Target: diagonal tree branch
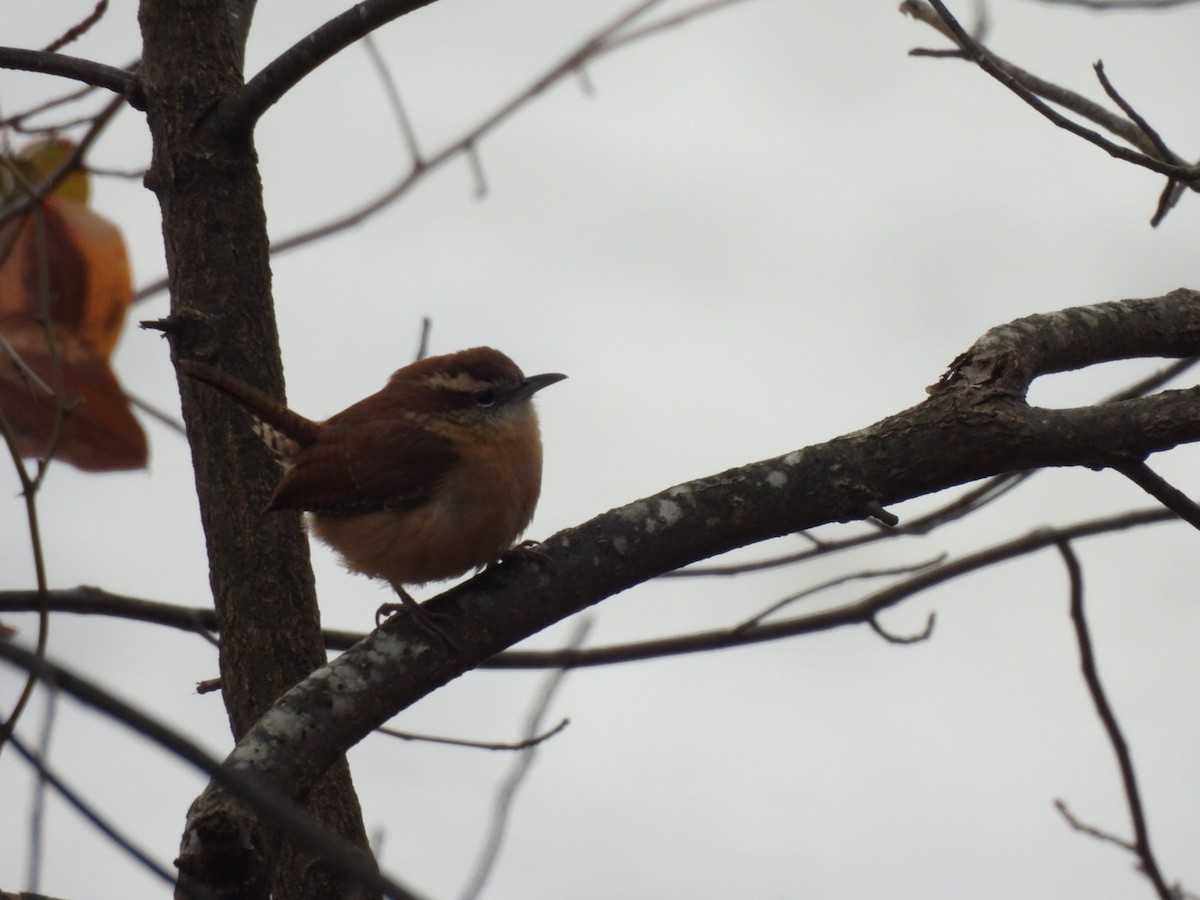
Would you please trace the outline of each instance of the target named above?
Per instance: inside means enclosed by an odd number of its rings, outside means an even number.
[[[1132,848],[1139,860],[1139,867],[1153,885],[1161,900],[1173,900],[1176,896],[1163,878],[1152,849],[1131,754],[1111,706],[1108,701],[1099,676],[1084,608],[1084,595],[1081,566],[1069,542],[1061,539],[1057,545],[1068,572],[1070,591],[1070,612],[1078,643],[1082,673],[1089,692],[1117,759],[1135,836]]]
[[[364,0],[326,22],[275,59],[245,85],[242,90],[222,103],[207,121],[205,126],[227,136],[248,134],[260,117],[289,90],[331,57],[384,24],[430,4],[434,0]]]
[[[1103,467],[1200,439],[1200,389],[1173,391],[1093,408],[1052,410],[1030,407],[1023,398],[1030,381],[1040,375],[1126,357],[1196,355],[1200,350],[1200,293],[1181,289],[1160,298],[1124,301],[1030,317],[991,330],[958,360],[925,402],[869,427],[822,444],[669,488],[553,536],[543,546],[547,563],[500,565],[426,603],[428,609],[448,622],[460,645],[457,654],[434,642],[408,619],[393,619],[286,693],[243,737],[226,764],[298,796],[341,754],[387,718],[499,651],[565,617],[664,572],[727,550],[823,524],[862,517],[874,508],[1003,472],[1050,466]],[[186,845],[231,818],[245,828],[254,816],[214,784],[193,805],[184,839]]]
[[[0,47],[0,68],[28,71],[59,76],[78,81],[97,87],[105,88],[119,94],[124,94],[132,83],[133,76],[130,71],[85,59],[47,51],[8,47]]]
[[[1200,528],[1200,507],[1195,502],[1148,467],[1144,462],[1136,461],[1113,467],[1167,507],[1195,528]]]

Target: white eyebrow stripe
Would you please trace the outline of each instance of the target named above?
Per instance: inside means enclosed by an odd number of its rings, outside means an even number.
[[[482,390],[490,387],[491,385],[472,376],[468,373],[460,372],[452,375],[442,372],[432,374],[425,379],[426,384],[432,387],[443,388],[456,391],[468,392]]]

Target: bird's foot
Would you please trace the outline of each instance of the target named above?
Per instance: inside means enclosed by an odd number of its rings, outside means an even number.
[[[436,620],[448,621],[449,617],[428,611],[405,591],[400,588],[395,588],[401,602],[397,603],[384,603],[377,610],[375,616],[376,627],[380,626],[385,619],[393,615],[404,613],[410,615],[416,625],[428,635],[442,642],[456,653],[461,651],[461,647]]]

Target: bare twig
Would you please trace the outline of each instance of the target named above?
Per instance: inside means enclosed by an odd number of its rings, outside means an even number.
[[[1200,528],[1200,507],[1192,500],[1154,472],[1142,460],[1114,467],[1119,472],[1132,481],[1194,527]]]
[[[52,53],[73,42],[83,35],[101,19],[108,9],[108,0],[98,0],[92,12],[82,20],[67,30],[64,34],[44,48],[44,52]]]
[[[1067,569],[1070,586],[1070,612],[1078,643],[1082,673],[1097,712],[1117,758],[1135,837],[1132,848],[1139,860],[1140,868],[1153,885],[1161,900],[1174,900],[1175,896],[1163,878],[1152,850],[1131,754],[1100,681],[1084,609],[1084,594],[1081,569],[1078,559],[1066,538],[1055,541]]]
[[[962,518],[1004,495],[1035,473],[1023,472],[1002,475],[987,479],[946,504],[924,515],[893,528],[880,528],[842,539],[821,541],[808,534],[802,535],[812,543],[808,549],[745,563],[695,565],[677,571],[665,573],[662,578],[687,578],[694,577],[733,576],[787,566],[813,558],[852,549],[884,539],[910,535],[926,535],[943,525]]]
[[[477,146],[482,139],[554,84],[578,71],[601,56],[641,38],[744,0],[712,0],[637,29],[622,33],[622,29],[664,0],[643,0],[589,37],[506,102],[458,138],[436,153],[424,158],[393,185],[358,208],[322,224],[272,243],[272,255],[280,254],[362,223],[398,200],[435,169],[461,154],[468,156],[475,181],[475,194],[480,197],[487,187],[477,158]],[[166,278],[160,278],[143,286],[135,295],[135,302],[144,300],[166,289]]]
[[[74,808],[83,818],[99,830],[103,835],[146,869],[168,885],[175,885],[175,873],[154,859],[77,792],[63,781],[45,762],[43,757],[26,746],[14,733],[10,738],[11,746],[37,773],[39,783],[50,787],[70,806]],[[31,891],[37,891],[36,875],[31,874],[29,885]]]
[[[1092,520],[1063,528],[1035,530],[1026,535],[944,563],[841,607],[761,625],[753,629],[735,633],[731,628],[574,651],[531,651],[509,650],[482,663],[480,668],[542,668],[552,666],[596,666],[672,656],[775,640],[871,622],[880,612],[933,587],[1006,560],[1030,554],[1054,545],[1061,539],[1074,539],[1154,523],[1172,521],[1176,518],[1172,512],[1156,508]]]
[[[86,154],[112,119],[125,105],[124,97],[115,97],[92,119],[92,124],[71,153],[49,177],[35,185],[31,186],[31,190],[22,192],[21,196],[0,210],[0,221],[22,213],[37,204],[74,171],[80,167]]]
[[[29,126],[18,123],[7,123],[14,131],[28,136],[47,135],[54,137],[58,136],[67,131],[84,125],[88,125],[95,119],[92,114],[78,116],[73,119],[58,121],[42,126]]]
[[[122,97],[132,82],[132,75],[129,71],[84,59],[56,53],[22,48],[0,47],[0,68],[30,71],[59,76],[110,90]]]
[[[303,38],[271,62],[252,78],[238,94],[220,105],[209,119],[206,127],[228,134],[247,134],[262,115],[307,75],[333,56],[380,26],[429,4],[433,0],[364,0],[331,19]]]
[[[1161,158],[1166,161],[1177,157],[1167,146],[1159,134],[1140,113],[1135,110],[1123,97],[1112,84],[1105,71],[1103,61],[1098,61],[1092,66],[1105,92],[1137,127],[1156,150]]]
[[[1162,222],[1166,215],[1177,203],[1186,187],[1173,179],[1168,179],[1160,196],[1154,213],[1150,221],[1151,227],[1156,227]]]
[[[1194,187],[1200,179],[1200,167],[1189,165],[1176,157],[1160,160],[1149,154],[1157,151],[1137,126],[1108,112],[1079,96],[1030,75],[1005,62],[970,37],[940,0],[906,0],[901,5],[901,10],[927,22],[931,21],[926,9],[931,6],[947,32],[968,58],[1056,125],[1099,147],[1112,156],[1146,168]],[[1145,151],[1140,152],[1118,145],[1058,112],[1042,100],[1041,96],[1083,115]]]
[[[1057,798],[1054,802],[1055,807],[1073,829],[1105,842],[1111,843],[1130,852],[1136,852],[1134,845],[1127,840],[1086,823],[1076,817],[1063,800]]]
[[[89,615],[102,615],[176,628],[185,631],[213,631],[216,627],[215,612],[210,608],[188,607],[111,593],[95,587],[84,586],[72,589],[51,590],[46,592],[46,601],[50,612],[65,612]],[[34,590],[0,591],[0,611],[25,612],[38,609],[38,592]]]
[[[1194,4],[1198,0],[1037,0],[1047,5],[1074,6],[1100,12],[1108,11],[1149,10],[1158,10]]]
[[[1200,357],[1188,357],[1176,361],[1164,367],[1160,370],[1111,395],[1102,402],[1111,403],[1141,397],[1163,386],[1192,368],[1200,361]]]
[[[382,873],[356,849],[315,822],[307,812],[276,790],[236,769],[225,765],[182,735],[88,680],[10,642],[0,642],[0,659],[23,670],[126,726],[196,767],[244,801],[292,839],[331,865],[390,897],[415,899],[413,894]]]
[[[1092,122],[1146,152],[1152,152],[1153,148],[1134,124],[1093,101],[1075,92],[1043,79],[986,49],[990,58],[1001,70],[1037,95]],[[932,27],[958,45],[957,38],[938,13],[926,0],[903,0],[900,10]],[[958,49],[942,51],[913,50],[909,55],[961,59],[973,61],[967,50],[959,44]]]
[[[734,633],[740,633],[750,630],[762,624],[765,619],[781,609],[793,603],[834,587],[853,581],[908,574],[932,568],[945,560],[945,553],[934,559],[912,564],[884,569],[866,570],[841,575],[786,596],[752,617],[734,627]]]
[[[35,780],[30,805],[28,833],[29,841],[27,864],[26,885],[29,891],[36,892],[40,889],[44,849],[45,819],[47,788],[51,786],[42,765],[49,755],[57,712],[59,695],[56,690],[46,690],[41,728],[38,740],[38,762],[34,764],[38,776]]]
[[[76,102],[86,97],[99,88],[92,85],[85,85],[80,88],[43,102],[9,116],[0,118],[0,127],[7,127],[20,131],[33,130],[32,126],[25,126],[25,121],[38,115],[68,104]],[[131,73],[138,68],[139,61],[135,59],[125,66],[123,70]],[[80,121],[91,121],[95,116],[87,116]],[[56,123],[58,128],[63,128],[62,123]],[[68,124],[79,124],[77,121]]]
[[[185,431],[183,424],[175,417],[161,410],[147,401],[126,391],[125,396],[131,405],[171,429],[182,435]]]
[[[54,397],[54,391],[24,360],[21,356],[6,338],[0,333],[0,348],[26,385],[27,389],[39,391],[47,397]]]
[[[474,196],[478,199],[484,198],[487,193],[487,182],[477,144],[472,142],[465,149],[475,185]]]
[[[1108,78],[1101,61],[1097,61],[1093,67],[1107,95],[1114,101],[1145,136],[1162,159],[1177,159],[1158,133],[1141,114],[1136,111],[1119,93]],[[1168,178],[1161,193],[1150,223],[1154,228],[1160,224],[1181,195],[1184,187],[1177,179]]]
[[[1157,507],[1050,529],[1040,529],[1030,534],[945,564],[920,575],[920,581],[906,580],[840,610],[763,625],[739,636],[748,640],[733,640],[727,631],[682,635],[675,638],[573,652],[568,660],[562,651],[508,651],[481,664],[481,668],[556,668],[562,665],[597,665],[692,652],[765,640],[772,640],[869,621],[876,613],[932,586],[998,562],[1037,552],[1061,538],[1074,539],[1176,520],[1173,512]],[[51,612],[106,615],[210,635],[216,627],[215,613],[210,609],[188,607],[113,594],[91,587],[47,591],[47,606]],[[0,591],[0,612],[23,612],[37,609],[38,600],[36,591]],[[364,632],[323,630],[326,646],[333,650],[344,650],[366,637]],[[865,603],[879,608],[857,608]]]
[[[495,865],[516,794],[530,772],[537,750],[537,741],[521,751],[510,773],[498,791],[494,806],[489,834],[470,880],[461,895],[462,900],[475,900],[480,894]],[[542,720],[567,674],[566,668],[549,674],[533,705],[526,723],[525,739],[530,742],[542,729]],[[580,620],[567,643],[567,651],[576,650],[582,645],[591,626],[592,619],[585,617]]]
[[[486,742],[410,733],[384,727],[376,728],[376,732],[403,740],[433,743],[475,749],[481,749],[495,751],[522,751],[537,745],[562,732],[569,724],[569,719],[564,718],[555,726],[548,730],[516,742]]]
[[[39,464],[37,475],[31,477],[21,456],[16,434],[6,416],[0,410],[0,427],[21,486],[35,574],[38,622],[38,631],[34,651],[35,657],[44,661],[47,646],[49,625],[48,580],[40,529],[37,496],[48,467],[45,461]],[[44,224],[41,204],[33,206],[35,216],[34,223],[38,230],[36,272],[43,324],[50,353],[55,383],[54,395],[59,399],[55,431],[50,441],[48,455],[52,455],[62,434],[62,427],[65,414],[62,399],[62,379],[54,336],[49,321],[49,295]],[[36,684],[35,674],[29,672],[12,711],[0,724],[0,752],[7,744],[30,701]],[[32,196],[33,191],[15,171],[14,179]]]
[[[383,57],[372,35],[368,34],[363,39],[363,46],[378,74],[382,83],[394,116],[415,167],[423,166],[422,156],[412,123],[407,114],[394,78]]]
[[[87,96],[98,88],[88,85],[84,86],[66,94],[38,104],[30,108],[6,117],[0,117],[0,127],[11,128],[20,131],[24,131],[26,127],[23,123],[27,119],[63,105],[75,102]]]
[[[428,354],[429,344],[432,326],[432,319],[428,316],[423,316],[421,322],[421,329],[415,361],[419,361],[425,358]]]
[[[918,643],[928,640],[932,635],[936,622],[936,613],[931,611],[927,617],[926,624],[922,631],[909,635],[897,635],[884,629],[876,616],[872,616],[867,622],[875,633],[889,643],[904,645]]]

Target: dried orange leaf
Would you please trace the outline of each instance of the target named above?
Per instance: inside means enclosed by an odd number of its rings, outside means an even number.
[[[58,328],[53,328],[53,352],[43,327],[33,320],[10,317],[0,319],[0,333],[19,357],[21,366],[10,358],[0,359],[0,409],[14,431],[21,456],[44,458],[53,451],[54,457],[88,471],[101,471],[142,468],[149,455],[145,433],[129,409],[128,399],[105,360],[96,355],[91,345]],[[62,403],[55,393],[56,375],[55,356],[62,379]]]
[[[0,224],[0,333],[18,359],[0,359],[0,409],[11,423],[22,455],[43,457],[50,453],[88,471],[142,467],[147,459],[146,438],[107,362],[120,336],[133,294],[132,281],[123,237],[114,224],[86,208],[87,178],[82,173],[67,179],[37,206]],[[44,180],[61,166],[75,148],[67,141],[48,141],[22,152],[18,164],[24,178],[32,183]]]

